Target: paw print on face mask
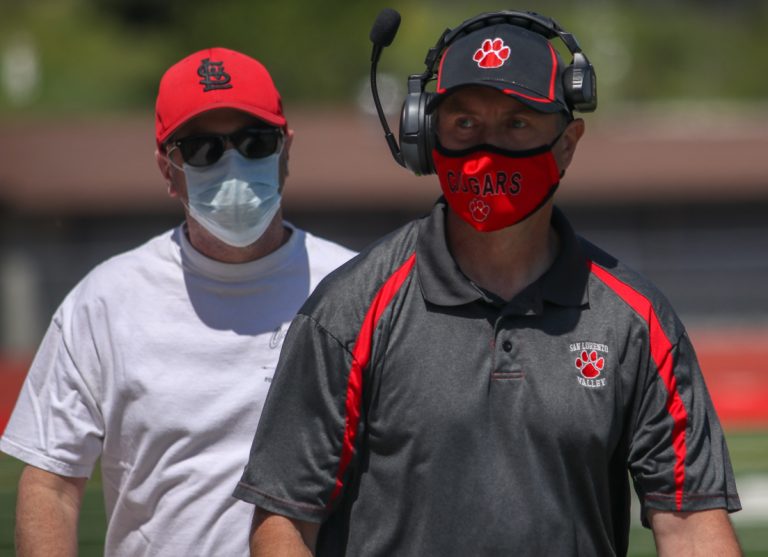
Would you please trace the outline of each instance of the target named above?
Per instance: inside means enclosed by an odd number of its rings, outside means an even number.
[[[587,351],[582,351],[580,356],[576,359],[575,364],[577,368],[585,378],[590,379],[594,378],[600,375],[600,373],[604,366],[604,357],[599,357],[596,351],[592,351],[588,354]]]
[[[476,222],[481,222],[485,221],[488,217],[490,213],[490,206],[482,200],[478,198],[474,198],[469,203],[469,210],[472,217]]]
[[[479,67],[489,69],[501,67],[509,57],[510,53],[509,47],[504,44],[502,38],[487,39],[483,42],[482,47],[477,50],[472,59],[477,62]]]

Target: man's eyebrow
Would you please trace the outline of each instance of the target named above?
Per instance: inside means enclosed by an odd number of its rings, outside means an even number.
[[[475,111],[465,103],[460,100],[452,99],[447,99],[442,105],[442,111],[449,114],[460,113],[474,113]]]

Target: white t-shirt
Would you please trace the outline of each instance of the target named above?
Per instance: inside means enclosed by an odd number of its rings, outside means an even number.
[[[58,309],[35,358],[0,444],[2,451],[36,467],[68,477],[87,477],[100,456],[108,526],[104,552],[111,556],[167,555],[248,555],[248,532],[254,507],[230,496],[244,467],[288,324],[316,284],[329,272],[353,256],[354,252],[295,228],[288,243],[262,259],[244,264],[226,264],[211,260],[192,249],[181,227],[156,237],[135,250],[111,258],[94,269],[72,290]]]

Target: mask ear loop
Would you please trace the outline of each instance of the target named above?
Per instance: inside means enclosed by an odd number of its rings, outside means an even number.
[[[563,136],[570,123],[573,122],[573,118],[571,114],[571,118],[568,120],[563,128],[553,141],[549,145],[550,152],[558,142]],[[559,177],[560,181],[562,180],[565,175],[565,169],[560,169]]]
[[[171,157],[171,152],[179,147],[174,144],[172,144],[169,149],[163,151],[162,154],[169,164],[169,165],[179,171],[184,172],[184,168],[173,161]]]
[[[548,150],[552,150],[552,149],[563,136],[568,126],[572,120],[569,120],[563,128],[558,134],[547,146]]]

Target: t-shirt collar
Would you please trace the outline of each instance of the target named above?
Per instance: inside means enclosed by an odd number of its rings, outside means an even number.
[[[225,263],[207,257],[194,248],[186,236],[185,223],[176,228],[173,234],[173,240],[178,246],[178,254],[179,262],[186,271],[214,280],[228,282],[236,282],[249,281],[263,277],[279,270],[291,262],[303,250],[304,238],[303,231],[297,229],[291,224],[284,220],[283,225],[292,230],[289,240],[273,252],[256,260],[243,263]]]

